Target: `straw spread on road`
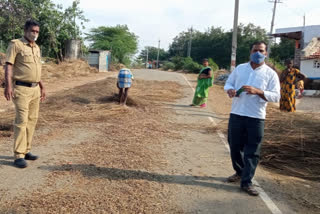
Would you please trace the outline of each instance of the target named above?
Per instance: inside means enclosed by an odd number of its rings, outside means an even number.
[[[132,210],[132,212],[171,212],[178,213],[182,211],[173,204],[170,193],[174,187],[169,184],[164,186],[161,181],[170,183],[167,178],[156,173],[152,173],[155,168],[166,168],[165,154],[161,153],[161,139],[177,139],[182,137],[178,129],[192,130],[196,128],[185,124],[172,124],[169,119],[173,112],[163,106],[163,102],[171,102],[182,97],[181,86],[174,82],[164,81],[147,81],[139,80],[135,81],[135,87],[131,89],[128,102],[129,108],[120,107],[117,103],[117,90],[115,85],[116,79],[108,79],[62,91],[51,96],[41,107],[38,129],[34,146],[44,146],[57,142],[67,136],[82,136],[81,142],[72,142],[61,149],[60,153],[54,155],[47,165],[41,166],[38,170],[47,171],[46,181],[35,189],[23,191],[23,201],[20,194],[7,197],[9,193],[5,189],[0,189],[1,196],[0,201],[1,213],[24,212],[41,213],[45,210],[48,213],[79,211],[84,212],[98,212],[104,210],[109,210],[114,212]],[[320,120],[317,114],[309,113],[284,114],[270,107],[266,124],[266,136],[262,151],[262,164],[278,173],[287,174],[319,182],[319,137],[316,133],[319,129]],[[76,75],[89,76],[98,71],[90,68],[83,60],[78,62],[67,62],[61,65],[50,64],[44,67],[44,79],[48,82],[56,83],[64,79],[73,79]],[[12,122],[15,112],[11,109],[2,114],[0,120],[0,132],[1,146],[12,144]],[[225,131],[226,120],[217,127],[202,127],[206,132],[211,133],[220,130]],[[317,201],[307,202],[308,206],[318,207]]]

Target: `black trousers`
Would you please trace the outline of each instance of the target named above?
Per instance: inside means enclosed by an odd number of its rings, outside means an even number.
[[[232,164],[234,169],[239,176],[241,176],[241,187],[249,186],[252,185],[252,180],[254,176],[256,168],[258,164],[260,156],[260,151],[264,133],[264,120],[260,119],[247,117],[234,114],[230,114],[228,129],[228,141],[230,148]]]

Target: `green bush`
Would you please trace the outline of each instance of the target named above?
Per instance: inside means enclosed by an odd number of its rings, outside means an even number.
[[[184,58],[183,63],[183,70],[191,72],[199,72],[200,68],[201,70],[201,65],[200,65],[196,62],[193,61],[191,57],[186,57],[188,58]]]
[[[201,67],[201,65],[194,61],[193,60],[191,57],[185,57],[187,58],[177,56],[172,58],[172,63],[169,64],[169,66],[172,66],[174,70],[183,70],[185,71],[198,73],[200,71]]]
[[[182,70],[184,66],[184,58],[182,57],[176,56],[172,58],[172,61],[174,65],[174,70]]]
[[[287,68],[286,67],[286,66],[280,62],[276,61],[275,59],[269,58],[268,63],[267,61],[267,65],[268,65],[272,68],[278,73],[282,73],[280,72],[282,71]]]
[[[209,66],[213,69],[211,70],[215,71],[219,70],[219,66],[214,62],[212,58],[209,58],[208,60],[209,62]]]
[[[172,62],[165,62],[162,67],[164,70],[174,70],[175,68],[175,64]]]

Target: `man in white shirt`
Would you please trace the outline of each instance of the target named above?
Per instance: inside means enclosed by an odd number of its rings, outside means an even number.
[[[233,100],[228,129],[228,138],[231,154],[232,165],[236,173],[228,178],[229,182],[241,181],[241,189],[251,195],[255,196],[260,195],[252,185],[252,181],[260,156],[260,151],[264,133],[264,123],[266,112],[267,102],[279,102],[280,96],[280,86],[279,79],[275,71],[266,65],[264,61],[267,54],[267,43],[262,42],[255,42],[251,47],[250,62],[237,66],[235,70],[231,73],[224,87],[224,89]]]

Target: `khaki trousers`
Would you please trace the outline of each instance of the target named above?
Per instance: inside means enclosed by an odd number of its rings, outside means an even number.
[[[32,140],[35,129],[37,123],[39,110],[40,100],[40,89],[39,85],[35,87],[15,86],[14,91],[14,97],[13,101],[15,105],[16,113],[14,124],[14,155],[15,159],[24,158],[26,153],[30,152]]]

